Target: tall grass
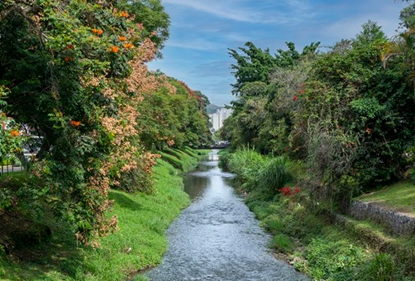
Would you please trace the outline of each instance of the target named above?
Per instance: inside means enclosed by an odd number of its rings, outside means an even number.
[[[292,175],[289,170],[286,159],[283,157],[266,157],[257,152],[253,147],[243,147],[234,153],[220,155],[223,160],[221,162],[222,167],[227,167],[232,172],[237,174],[240,179],[243,188],[249,191],[258,190],[267,193],[271,196],[275,195],[275,193],[292,179]]]
[[[259,178],[264,189],[275,193],[292,179],[292,176],[286,164],[287,160],[283,157],[277,157],[271,159],[267,161],[265,165],[261,170],[259,174]]]
[[[263,165],[265,161],[265,158],[251,147],[247,146],[248,147],[243,147],[239,149],[234,153],[230,155],[227,165],[230,171],[238,175],[242,182],[255,181],[258,176],[258,174]]]

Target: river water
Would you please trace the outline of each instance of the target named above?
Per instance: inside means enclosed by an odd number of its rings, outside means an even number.
[[[270,237],[260,228],[259,223],[243,202],[241,198],[236,195],[229,184],[233,175],[222,171],[218,166],[218,159],[217,150],[209,153],[209,160],[200,163],[199,168],[185,177],[185,189],[191,198],[192,203],[172,224],[168,230],[169,248],[164,257],[160,266],[149,271],[145,274],[153,281],[168,281],[207,280],[223,281],[289,280],[307,280],[309,279],[297,272],[289,265],[274,258],[267,247]]]

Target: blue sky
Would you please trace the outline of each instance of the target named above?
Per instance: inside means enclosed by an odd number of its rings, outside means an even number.
[[[348,39],[352,38],[361,31],[361,25],[370,20],[377,22],[389,37],[395,35],[399,25],[399,11],[407,5],[399,1],[389,0],[345,0],[341,1],[331,0],[162,0],[165,10],[171,16],[170,37],[162,51],[164,58],[149,63],[149,68],[153,70],[159,69],[167,75],[183,81],[189,85],[193,90],[199,90],[208,97],[211,103],[222,106],[229,103],[234,98],[231,93],[231,83],[235,83],[229,66],[234,62],[228,53],[228,48],[235,49],[244,45],[247,41],[251,41],[258,47],[271,49],[271,53],[275,53],[277,49],[286,49],[285,41],[293,41],[299,50],[312,42],[320,41],[322,46],[330,46],[342,39]]]

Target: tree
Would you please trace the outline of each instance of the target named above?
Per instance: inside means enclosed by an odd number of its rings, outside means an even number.
[[[293,42],[286,42],[288,50],[278,49],[274,57],[269,53],[269,49],[262,50],[250,42],[244,44],[249,48],[238,48],[246,55],[240,54],[234,50],[229,49],[229,54],[236,60],[236,64],[232,65],[236,81],[234,85],[233,93],[238,95],[238,99],[232,102],[233,110],[233,115],[229,121],[225,123],[224,134],[231,141],[232,145],[244,145],[248,144],[255,145],[261,152],[281,152],[285,149],[287,144],[285,136],[289,134],[291,123],[291,114],[288,107],[283,114],[280,110],[287,102],[292,100],[304,79],[302,72],[298,65],[312,58],[316,53],[319,43],[313,43],[305,47],[301,53],[296,50]],[[294,78],[298,73],[299,79]]]
[[[312,75],[306,84],[305,104],[302,119],[310,124],[320,124],[317,126],[308,126],[316,132],[310,135],[309,144],[315,143],[313,150],[309,150],[308,155],[315,155],[324,147],[328,147],[327,140],[319,137],[324,133],[331,137],[333,145],[337,142],[343,143],[341,151],[348,153],[336,153],[341,157],[329,158],[336,154],[328,152],[320,154],[321,162],[315,161],[317,157],[311,157],[310,163],[320,165],[316,170],[325,171],[329,173],[338,172],[333,174],[329,182],[340,184],[334,179],[342,179],[341,175],[355,179],[358,185],[362,188],[368,189],[381,183],[399,178],[405,161],[404,152],[413,141],[413,137],[411,133],[414,115],[410,109],[414,105],[409,93],[408,85],[402,75],[402,69],[397,68],[383,69],[380,57],[381,47],[388,42],[383,33],[376,24],[370,22],[362,26],[364,30],[353,39],[352,49],[342,53],[329,53],[321,57],[313,66]],[[341,166],[332,167],[330,163],[345,163]],[[322,178],[330,179],[325,173]]]
[[[137,167],[148,172],[156,156],[144,151],[140,143],[132,142],[138,134],[136,127],[137,112],[134,108],[142,99],[138,94],[152,89],[144,63],[153,58],[156,50],[152,41],[142,35],[143,27],[133,22],[133,17],[126,11],[117,9],[114,1],[102,1],[98,4],[88,1],[36,1],[10,0],[3,1],[0,7],[0,85],[9,89],[5,112],[19,123],[26,124],[42,141],[37,163],[32,168],[33,173],[42,179],[41,190],[47,190],[46,202],[60,218],[64,218],[72,224],[79,240],[87,243],[90,237],[103,235],[116,228],[116,218],[107,218],[105,212],[110,205],[107,194],[110,187],[119,185],[123,174],[128,174]]]
[[[148,37],[154,42],[156,46],[159,51],[164,48],[164,42],[168,39],[169,35],[169,30],[170,22],[169,15],[165,11],[163,6],[160,0],[119,0],[117,4],[118,7],[129,12],[131,14],[135,15],[134,22],[142,24],[144,28],[143,36]],[[161,56],[160,51],[157,55]]]

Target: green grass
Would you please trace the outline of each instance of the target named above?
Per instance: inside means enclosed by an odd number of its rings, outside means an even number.
[[[162,159],[166,161],[172,165],[177,169],[186,172],[192,170],[197,164],[202,157],[207,154],[211,150],[193,150],[187,147],[181,150],[168,148],[162,151],[158,152],[162,157]]]
[[[92,271],[85,280],[124,280],[125,276],[125,272],[133,272],[150,266],[154,266],[160,263],[162,256],[167,249],[167,240],[165,234],[165,230],[174,218],[179,214],[180,210],[189,204],[189,200],[182,188],[182,179],[175,175],[175,170],[169,165],[160,160],[160,164],[155,167],[156,189],[153,195],[148,195],[141,193],[132,195],[121,192],[113,191],[110,194],[110,198],[115,200],[115,205],[113,213],[118,215],[119,219],[119,231],[101,240],[102,249],[94,251],[88,251],[86,264]]]
[[[289,236],[285,234],[281,233],[279,233],[272,238],[270,244],[268,245],[272,248],[276,248],[279,251],[283,253],[287,253],[292,251],[294,249],[294,245]]]
[[[362,195],[355,199],[362,201],[367,202],[372,202],[380,206],[390,209],[402,212],[411,214],[415,216],[415,183],[412,181],[405,181],[403,182],[399,182],[385,187],[379,190],[374,191],[370,193]]]
[[[131,274],[141,269],[147,268],[158,264],[167,248],[167,239],[165,235],[165,230],[182,209],[189,204],[189,200],[183,189],[182,179],[177,171],[170,164],[160,159],[154,168],[155,188],[152,194],[137,193],[131,194],[120,191],[110,191],[109,197],[115,201],[111,215],[117,213],[120,230],[109,236],[99,239],[102,247],[97,249],[86,248],[76,243],[72,233],[64,224],[51,220],[46,222],[51,226],[53,232],[52,241],[26,250],[21,258],[16,256],[12,259],[6,257],[0,253],[0,280],[125,280]],[[144,279],[141,275],[136,279]]]

